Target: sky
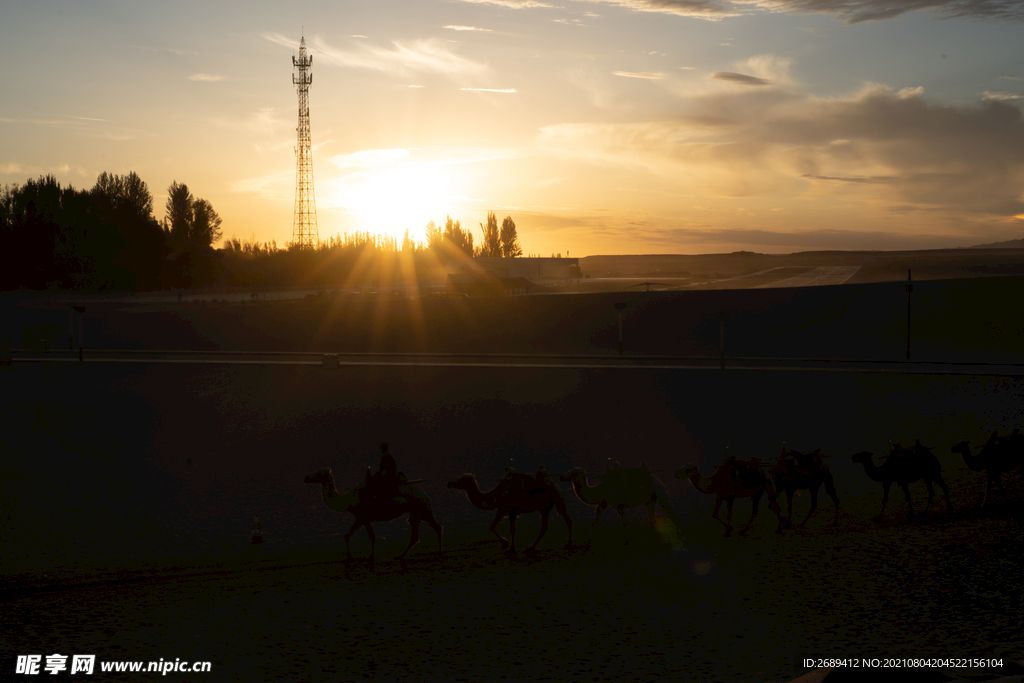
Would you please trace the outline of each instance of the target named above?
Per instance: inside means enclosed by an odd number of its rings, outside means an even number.
[[[292,62],[303,36],[313,61],[309,99],[319,238],[369,231],[422,240],[427,221],[461,220],[479,242],[488,211],[513,218],[525,253],[547,255],[755,252],[774,253],[830,249],[930,249],[990,243],[1024,237],[1024,0],[369,0],[285,2],[138,2],[41,0],[0,4],[0,179],[13,185],[48,173],[77,188],[92,188],[99,173],[138,173],[154,194],[157,219],[163,218],[168,185],[180,181],[219,211],[224,235],[286,244],[292,237],[295,196],[297,103]]]

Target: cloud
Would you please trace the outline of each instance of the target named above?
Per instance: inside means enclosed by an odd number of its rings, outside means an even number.
[[[328,161],[343,169],[362,169],[381,168],[408,159],[415,148],[395,148],[391,149],[377,149],[363,150],[345,155],[339,155],[329,158]]]
[[[294,201],[294,189],[295,169],[293,165],[292,167],[271,173],[263,176],[238,180],[231,184],[231,191],[239,193],[248,193],[255,194],[262,198],[283,201]]]
[[[171,48],[161,48],[137,45],[133,45],[132,47],[152,52],[166,52],[178,55],[198,55],[198,53],[193,51],[184,51]]]
[[[670,14],[687,17],[694,17],[715,20],[744,13],[726,0],[594,0],[592,1],[623,7],[640,12],[650,12]]]
[[[665,74],[657,72],[636,72],[614,71],[613,74],[622,77],[656,80],[660,80],[665,78]]]
[[[847,24],[890,19],[912,11],[925,10],[935,10],[952,17],[967,17],[1017,21],[1024,20],[1024,0],[901,0],[897,3],[890,0],[749,0],[749,4],[775,12],[813,13],[832,14]]]
[[[988,100],[1009,101],[1013,100],[1024,99],[1024,96],[1015,94],[998,91],[990,91],[986,90],[982,95],[982,100]]]
[[[464,91],[481,92],[488,92],[510,94],[517,93],[517,90],[513,88],[503,89],[477,88],[461,88],[460,90]]]
[[[343,50],[332,46],[320,36],[315,36],[308,44],[310,52],[323,63],[344,67],[365,69],[403,76],[413,73],[430,72],[454,76],[478,75],[487,71],[487,66],[456,54],[444,41],[437,39],[416,40],[407,42],[394,41],[391,48],[359,43],[353,50]],[[265,33],[263,37],[271,42],[294,49],[297,43],[280,34]]]
[[[708,78],[719,80],[727,81],[744,85],[759,86],[766,85],[770,85],[771,81],[757,77],[731,72],[714,72]]]
[[[829,14],[849,24],[890,19],[912,11],[933,10],[951,17],[965,17],[1012,21],[1024,21],[1024,0],[762,0],[576,0],[597,2],[624,7],[635,11],[654,12],[714,20],[759,11],[806,14]]]
[[[20,164],[13,162],[9,162],[4,166],[0,166],[0,174],[10,175],[21,174],[23,173],[23,168]]]
[[[813,179],[845,182],[875,184],[888,184],[893,182],[897,178],[890,176],[866,177],[839,177],[805,174],[801,177]]]
[[[192,81],[197,81],[210,82],[219,81],[223,80],[223,76],[201,73],[193,74],[187,77]]]
[[[803,93],[772,88],[746,88],[715,92],[696,98],[691,114],[671,120],[622,124],[561,124],[542,128],[537,144],[544,150],[632,173],[642,168],[670,187],[697,185],[710,196],[729,197],[773,196],[773,201],[827,197],[832,201],[854,201],[859,210],[891,211],[893,207],[953,215],[1014,216],[1024,212],[1024,116],[1018,107],[994,99],[967,106],[946,106],[927,101],[922,88],[894,89],[873,83],[846,97],[818,98]]]
[[[447,25],[442,28],[458,31],[474,31],[491,32],[491,29],[481,28],[472,26],[452,25]]]
[[[554,6],[535,0],[461,0],[459,1],[475,4],[491,4],[515,9],[532,8],[549,8]]]

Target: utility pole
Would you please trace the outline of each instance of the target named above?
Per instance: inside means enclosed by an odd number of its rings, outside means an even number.
[[[725,335],[724,326],[726,317],[728,316],[728,312],[718,312],[714,315],[720,320],[720,369],[725,370]]]
[[[619,355],[623,355],[623,327],[622,312],[628,303],[620,302],[613,305],[618,310],[619,349]]]
[[[316,247],[319,241],[318,234],[313,176],[308,95],[309,87],[312,82],[311,66],[312,58],[307,52],[303,36],[300,41],[299,58],[292,56],[293,66],[299,72],[293,75],[293,81],[298,93],[298,118],[296,156],[297,163],[296,182],[296,192],[292,241],[301,248]]]
[[[76,306],[72,306],[74,311],[79,313],[78,319],[79,323],[79,361],[83,361],[84,333],[84,316],[87,309],[83,306]]]
[[[911,273],[911,269],[908,268],[908,279],[905,287],[907,294],[907,334],[906,355],[906,359],[910,360],[910,325],[911,303],[911,295],[913,288]]]

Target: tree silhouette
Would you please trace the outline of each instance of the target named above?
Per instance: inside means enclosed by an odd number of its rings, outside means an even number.
[[[473,235],[469,230],[463,230],[458,220],[454,221],[447,215],[443,238],[472,258],[474,254]]]
[[[487,222],[486,227],[480,223],[483,235],[483,239],[480,250],[480,255],[488,257],[500,257],[502,254],[502,244],[495,214],[492,210],[487,216]]]
[[[515,224],[511,216],[506,216],[503,221],[500,231],[501,255],[505,257],[522,257],[523,251],[518,241],[517,233]]]
[[[190,241],[203,246],[210,246],[221,239],[222,235],[220,228],[222,220],[207,199],[194,199],[192,207],[193,215],[191,228],[189,232]]]
[[[435,248],[440,245],[444,237],[444,233],[440,227],[431,219],[426,226],[425,234],[428,248]]]
[[[158,285],[162,261],[166,255],[165,237],[153,216],[153,198],[146,183],[133,171],[123,177],[103,172],[90,192],[91,202],[99,220],[92,233],[92,256],[108,285],[118,289],[150,289]]]
[[[168,197],[165,204],[166,215],[165,220],[168,225],[170,241],[173,248],[177,251],[183,250],[189,242],[189,234],[193,219],[193,206],[194,200],[187,186],[173,181],[168,189]]]

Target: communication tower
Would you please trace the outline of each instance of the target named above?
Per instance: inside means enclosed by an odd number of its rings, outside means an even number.
[[[309,87],[312,82],[311,66],[312,58],[307,52],[304,37],[301,38],[298,58],[292,56],[293,66],[298,72],[292,76],[298,93],[298,118],[296,156],[297,162],[295,203],[292,242],[302,248],[315,247],[318,243],[318,233],[314,190],[308,96]]]

